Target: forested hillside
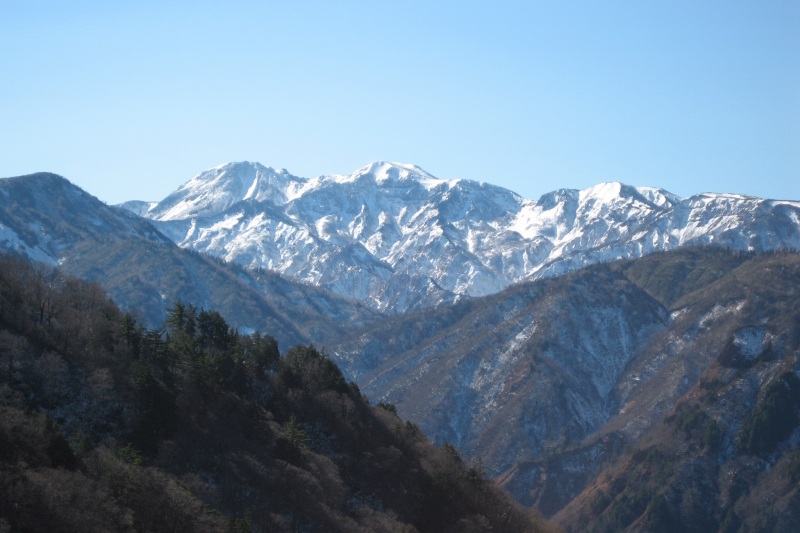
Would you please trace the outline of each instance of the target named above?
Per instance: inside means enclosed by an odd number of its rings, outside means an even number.
[[[268,335],[243,335],[232,329],[219,313],[175,301],[162,328],[146,329],[133,316],[118,309],[99,286],[60,274],[58,270],[4,255],[0,266],[0,531],[546,531],[550,526],[513,504],[484,475],[481,463],[465,464],[452,446],[434,447],[416,426],[398,418],[392,405],[371,406],[355,384],[347,383],[337,366],[313,346],[296,346],[280,357],[276,341]]]
[[[468,457],[481,457],[487,471],[524,505],[535,508],[570,531],[705,531],[800,530],[800,487],[797,483],[800,439],[800,254],[794,252],[746,253],[707,247],[678,250],[588,267],[571,274],[519,285],[495,295],[385,320],[344,344],[331,346],[331,352],[368,395],[393,404],[438,443],[452,442]]]
[[[598,439],[620,432],[634,435],[640,419],[650,413],[661,413],[649,431],[641,432],[615,460],[608,462],[597,477],[554,518],[569,531],[649,531],[794,532],[800,530],[800,301],[800,256],[793,252],[751,255],[690,250],[666,257],[655,255],[617,265],[625,274],[671,308],[675,325],[666,337],[657,338],[660,352],[672,355],[677,344],[689,345],[688,358],[667,358],[658,372],[639,364],[627,369],[644,382],[649,371],[654,376],[640,392],[629,394],[623,411],[594,437]],[[659,384],[669,380],[680,384],[681,394],[673,406],[652,392],[665,389]],[[542,471],[554,476],[569,464],[563,457],[554,457],[542,465]]]

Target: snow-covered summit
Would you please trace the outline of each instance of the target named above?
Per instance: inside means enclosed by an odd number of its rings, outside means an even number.
[[[446,183],[446,180],[438,179],[416,165],[411,165],[402,163],[378,161],[380,162],[374,162],[359,169],[343,180],[344,181],[356,180],[364,178],[374,179],[375,182],[380,185],[393,185],[414,182],[418,183],[428,190]]]
[[[655,207],[668,207],[679,202],[681,198],[663,189],[651,187],[640,187],[628,185],[620,182],[605,182],[579,191],[580,202],[592,201],[603,204],[607,204],[631,202],[639,202],[649,204]]]
[[[149,210],[148,217],[160,220],[175,220],[218,213],[241,201],[250,200],[261,202],[267,201],[280,205],[284,204],[299,192],[308,180],[291,175],[284,169],[278,169],[244,161],[225,164],[200,173]]]
[[[402,310],[491,293],[517,282],[561,273],[589,264],[688,245],[719,244],[741,250],[765,250],[785,247],[800,248],[800,202],[778,202],[736,195],[705,194],[682,198],[662,189],[607,182],[583,190],[561,189],[544,195],[537,201],[525,199],[502,187],[476,181],[439,179],[415,165],[380,161],[365,166],[348,175],[329,175],[307,180],[254,162],[231,163],[200,173],[146,213],[164,233],[181,245],[251,267],[267,268],[316,284],[381,309]]]

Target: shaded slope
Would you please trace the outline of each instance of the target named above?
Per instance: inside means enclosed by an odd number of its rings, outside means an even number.
[[[603,424],[620,407],[612,389],[621,370],[669,320],[666,310],[642,290],[606,267],[594,267],[560,278],[522,285],[488,297],[389,321],[350,343],[337,346],[333,352],[346,371],[354,373],[368,395],[395,403],[402,414],[411,418],[439,442],[454,442],[469,455],[482,457],[491,473],[498,474],[522,460],[577,442]]]
[[[163,321],[167,307],[177,300],[218,309],[232,323],[246,331],[259,330],[275,331],[283,346],[312,341],[323,343],[337,336],[350,325],[361,325],[374,318],[375,313],[363,306],[320,289],[264,272],[251,272],[180,248],[153,227],[152,223],[121,209],[109,207],[62,178],[51,174],[38,174],[0,180],[0,195],[7,200],[0,211],[0,242],[5,249],[54,265],[58,264],[65,272],[103,284],[118,303],[142,314],[140,318],[152,326]]]
[[[581,492],[603,465],[646,436],[651,429],[669,415],[686,394],[701,383],[722,364],[727,367],[748,368],[761,360],[764,351],[779,359],[794,357],[798,344],[797,339],[798,255],[789,253],[751,255],[704,249],[696,249],[653,255],[635,261],[623,262],[611,266],[622,272],[630,272],[635,279],[643,272],[663,271],[667,277],[689,265],[694,265],[675,287],[680,287],[682,292],[666,290],[664,298],[676,301],[669,306],[670,320],[664,330],[657,332],[618,376],[612,395],[620,406],[596,432],[565,450],[528,462],[523,462],[504,474],[503,483],[524,502],[535,506],[547,515],[555,513]],[[655,294],[664,285],[658,277],[645,277],[649,281],[642,287]],[[762,378],[739,376],[743,383],[760,383],[754,390],[762,386]]]
[[[0,243],[5,249],[18,252],[48,264],[57,264],[62,261],[70,246],[83,242],[103,242],[113,240],[142,239],[165,244],[171,242],[153,227],[151,223],[127,212],[110,208],[100,201],[72,184],[63,177],[50,173],[38,173],[32,175],[0,179],[0,197],[2,204],[0,211]]]
[[[144,328],[110,302],[100,287],[15,258],[0,257],[0,529],[15,531],[184,531],[434,532],[489,531],[531,532],[552,530],[544,522],[514,505],[482,475],[480,468],[464,465],[453,448],[432,446],[415,425],[404,422],[387,408],[372,407],[329,359],[311,347],[297,346],[280,358],[273,339],[262,335],[242,335],[233,331],[217,312],[176,305],[170,309],[165,331]]]
[[[590,267],[567,276],[521,285],[492,296],[389,320],[353,341],[335,347],[335,355],[373,397],[396,403],[399,412],[416,421],[437,440],[456,443],[468,456],[481,457],[489,470],[522,502],[549,514],[556,513],[582,492],[604,465],[651,433],[691,391],[724,367],[727,383],[749,383],[750,395],[736,417],[728,421],[729,433],[733,435],[778,367],[794,369],[800,320],[800,257],[797,253],[753,254],[698,248],[650,255],[636,260]]]
[[[556,516],[569,531],[645,531],[662,530],[707,531],[795,531],[800,524],[798,478],[800,459],[800,293],[800,257],[782,254],[750,258],[715,282],[690,292],[675,303],[687,313],[716,307],[713,300],[724,302],[726,295],[741,308],[730,316],[713,318],[704,313],[699,323],[718,328],[716,338],[698,345],[697,353],[684,366],[694,363],[699,369],[698,375],[681,388],[681,393],[656,424],[632,441],[633,447],[601,471],[579,496]],[[641,393],[631,395],[631,409],[642,412]],[[611,423],[625,432],[629,426]],[[669,374],[669,364],[660,373]]]

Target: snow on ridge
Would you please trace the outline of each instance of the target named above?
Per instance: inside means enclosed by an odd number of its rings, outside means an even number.
[[[458,180],[443,180],[433,176],[418,166],[404,163],[394,162],[377,161],[366,165],[347,175],[322,176],[322,180],[338,183],[353,183],[364,177],[371,177],[378,186],[401,182],[416,182],[422,185],[425,189],[430,190],[445,183],[450,183]]]
[[[796,208],[800,209],[800,201],[782,200],[768,200],[769,203],[774,206],[787,206]]]
[[[405,294],[414,291],[438,292],[437,298],[450,298],[460,294],[476,296],[492,293],[513,283],[559,274],[596,262],[634,256],[687,244],[721,244],[728,247],[770,249],[800,242],[800,217],[793,211],[800,203],[767,201],[739,195],[706,194],[683,198],[656,187],[636,187],[617,182],[602,183],[582,190],[562,189],[543,195],[538,201],[525,199],[505,188],[472,180],[441,180],[415,165],[377,160],[347,175],[325,175],[308,180],[255,163],[230,163],[200,174],[203,187],[186,185],[164,200],[149,217],[158,220],[192,219],[192,236],[185,233],[180,245],[255,267],[260,266],[324,286],[346,296],[362,295],[365,303],[385,309],[397,302],[433,302],[424,294]],[[774,210],[780,210],[780,222],[792,226],[779,233],[763,221]],[[262,202],[264,207],[237,205],[244,201]]]
[[[147,216],[156,220],[177,220],[200,216],[219,214],[240,201],[250,200],[259,201],[270,201],[276,204],[282,204],[288,202],[306,186],[307,180],[291,175],[284,169],[276,170],[258,163],[245,162],[226,163],[200,173],[184,184],[148,212]]]
[[[252,184],[251,185],[247,191],[243,199],[246,200],[251,198],[254,197],[258,183],[258,177],[256,176],[253,180]]]
[[[661,188],[645,186],[636,186],[635,189],[650,202],[660,207],[670,207],[678,203],[684,199]]]
[[[769,340],[768,332],[765,327],[748,327],[738,330],[734,335],[733,344],[739,349],[740,353],[748,359],[752,359],[761,354],[764,349],[766,344]]]
[[[579,202],[584,203],[591,199],[598,200],[604,203],[609,203],[618,199],[621,195],[623,184],[619,182],[604,182],[579,191]]]
[[[604,204],[613,204],[629,198],[639,201],[644,200],[654,206],[661,208],[667,208],[683,200],[684,199],[663,189],[654,187],[644,186],[633,186],[614,181],[615,182],[604,182],[582,190],[578,191],[579,202],[582,204],[592,200]]]

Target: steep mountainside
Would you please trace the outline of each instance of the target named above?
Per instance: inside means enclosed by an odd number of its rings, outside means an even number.
[[[58,176],[44,174],[0,180],[0,245],[7,250],[58,266],[60,271],[103,283],[117,303],[137,311],[148,328],[158,326],[176,300],[216,309],[244,334],[254,330],[273,332],[282,345],[318,342],[367,395],[415,422],[439,444],[450,443],[481,464],[523,503],[559,520],[568,530],[675,529],[749,530],[774,522],[791,531],[797,522],[798,420],[796,386],[800,340],[800,257],[794,252],[754,253],[798,245],[799,204],[728,195],[700,195],[683,200],[661,190],[605,184],[583,191],[556,191],[533,203],[499,188],[473,182],[438,180],[416,167],[378,162],[350,175],[304,179],[255,164],[228,164],[198,176],[161,203],[127,205],[154,220],[106,206]],[[32,279],[50,288],[38,293],[37,322],[62,320],[47,304],[62,279],[37,269]],[[680,249],[612,263],[606,261],[674,247]],[[14,373],[16,350],[1,371]],[[39,385],[51,376],[36,374]],[[691,243],[721,247],[691,248]]]
[[[0,179],[0,198],[2,205],[0,212],[0,242],[4,249],[20,253],[45,264],[55,265],[67,260],[65,255],[75,244],[111,240],[129,240],[140,239],[159,244],[170,244],[170,240],[156,230],[151,223],[125,212],[110,208],[61,177],[51,173],[39,173],[27,176]]]
[[[23,259],[0,255],[0,531],[129,532],[377,532],[536,532],[553,530],[546,523],[514,504],[484,476],[480,467],[465,465],[452,447],[434,447],[413,424],[405,423],[387,407],[371,407],[354,384],[348,384],[332,362],[312,347],[298,345],[281,358],[273,337],[237,334],[216,312],[175,304],[162,328],[148,330],[113,305],[100,287]]]
[[[611,393],[619,374],[669,320],[669,314],[657,301],[618,273],[610,272],[607,267],[596,267],[567,276],[514,287],[492,296],[393,320],[374,328],[350,343],[334,347],[334,356],[346,372],[357,380],[368,395],[395,404],[402,413],[416,422],[439,442],[452,442],[471,456],[481,456],[495,475],[520,462],[580,440],[604,422],[619,406]]]
[[[620,432],[627,435],[641,435],[627,451],[608,465],[557,517],[569,531],[643,531],[666,530],[699,531],[797,531],[800,526],[800,309],[800,256],[779,254],[747,260],[724,276],[712,265],[690,282],[694,290],[674,302],[677,325],[661,350],[671,355],[659,368],[634,367],[629,370],[641,380],[654,383],[657,392],[675,388],[677,402],[663,403],[644,387],[629,394],[625,413],[613,419],[601,433]],[[632,264],[627,272],[663,292],[664,281],[692,264],[690,260],[670,267],[671,272],[659,273],[660,264],[643,262]],[[641,420],[652,408],[664,414],[659,422],[643,433]],[[690,343],[694,353],[678,347]]]
[[[181,246],[204,252],[250,267],[268,268],[359,300],[377,309],[400,312],[458,300],[460,296],[486,296],[518,282],[564,273],[586,265],[690,245],[716,244],[739,250],[758,251],[800,247],[800,202],[777,201],[727,194],[702,194],[683,199],[661,189],[606,183],[584,190],[559,190],[529,201],[503,188],[467,180],[440,180],[416,166],[381,162],[371,164],[347,176],[339,175],[305,179],[255,163],[228,163],[197,175],[160,203],[126,203],[132,210],[153,219],[159,229]]]
[[[128,309],[136,309],[150,326],[163,321],[166,308],[178,299],[200,306],[218,309],[232,323],[246,331],[275,331],[283,347],[303,342],[323,342],[338,335],[346,326],[361,325],[374,318],[375,313],[364,306],[321,289],[268,272],[251,272],[179,247],[152,226],[151,222],[132,215],[127,211],[107,206],[61,177],[51,174],[38,174],[0,180],[0,198],[4,199],[0,213],[0,248],[52,265],[59,265],[61,271],[102,284],[119,304]]]
[[[682,251],[654,254],[632,261],[592,266],[563,277],[541,280],[511,288],[496,295],[392,319],[333,349],[333,356],[370,397],[395,404],[399,412],[418,424],[438,442],[453,442],[469,456],[482,458],[486,466],[520,501],[549,515],[558,512],[588,485],[599,468],[631,446],[638,445],[697,388],[707,387],[724,366],[722,386],[741,396],[722,403],[738,402],[739,410],[711,411],[701,403],[702,412],[723,421],[727,442],[734,442],[743,418],[750,416],[769,381],[781,372],[796,372],[800,333],[800,255],[793,253],[750,255],[715,249],[686,249]],[[768,468],[766,460],[754,472]],[[588,521],[574,527],[580,531]]]

